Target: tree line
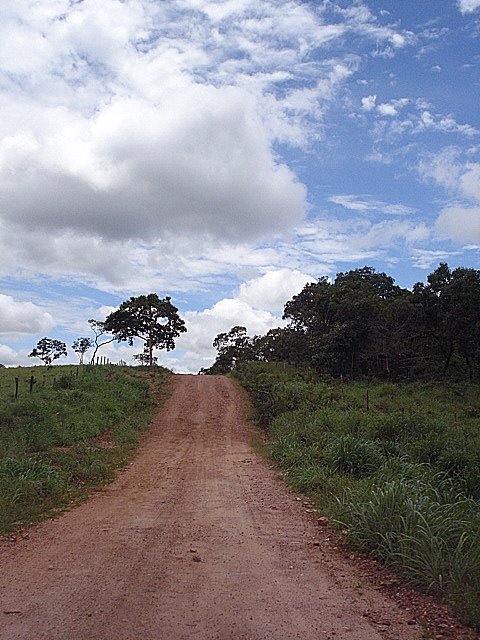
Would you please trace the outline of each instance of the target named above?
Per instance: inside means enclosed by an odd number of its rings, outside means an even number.
[[[93,319],[88,321],[95,337],[79,337],[73,342],[72,347],[79,357],[79,363],[83,364],[86,352],[90,349],[94,349],[90,362],[93,364],[100,348],[113,341],[126,342],[132,347],[136,338],[143,342],[143,352],[133,356],[139,363],[151,366],[157,363],[157,358],[153,355],[154,349],[161,349],[172,350],[175,346],[175,338],[186,331],[185,323],[178,313],[178,309],[172,304],[170,297],[160,298],[155,292],[150,294],[133,297],[123,302],[118,309],[109,314],[104,321]],[[28,357],[38,357],[45,365],[50,366],[54,360],[67,355],[67,345],[62,341],[45,337],[39,341]]]
[[[454,372],[474,380],[480,374],[480,270],[459,267],[452,270],[445,262],[426,277],[427,283],[417,282],[411,290],[397,285],[392,277],[367,266],[338,274],[332,282],[326,276],[306,285],[301,292],[286,303],[283,316],[287,323],[285,327],[270,330],[266,335],[249,337],[244,326],[236,326],[216,336],[213,345],[217,350],[216,360],[210,368],[200,370],[206,374],[222,374],[230,371],[242,362],[250,360],[286,362],[311,366],[320,374],[352,379],[367,376],[394,380],[444,376]]]

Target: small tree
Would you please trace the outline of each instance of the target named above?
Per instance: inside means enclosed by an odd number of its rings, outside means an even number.
[[[36,346],[29,355],[29,357],[37,357],[43,361],[46,366],[50,366],[52,362],[62,356],[67,356],[67,349],[66,344],[58,340],[53,340],[46,337],[40,340],[39,340]]]
[[[79,364],[83,366],[84,360],[84,355],[94,344],[91,338],[87,337],[80,337],[75,340],[72,345],[73,350],[76,352],[79,357]]]
[[[133,355],[133,359],[137,361],[140,365],[144,366],[148,366],[149,364],[149,356],[148,352],[144,351],[144,352],[137,354]],[[155,355],[153,358],[153,365],[157,365],[158,361],[158,359]]]
[[[113,334],[117,341],[127,341],[130,347],[136,337],[145,343],[144,353],[148,354],[148,363],[151,367],[154,363],[153,348],[171,350],[175,348],[175,338],[186,331],[185,323],[178,314],[178,310],[171,302],[171,298],[167,296],[161,300],[156,293],[131,298],[120,305],[119,309],[111,313],[106,319],[104,325],[105,330]]]
[[[90,363],[94,365],[96,355],[99,349],[103,346],[114,341],[114,336],[100,342],[101,337],[108,333],[108,331],[105,327],[105,322],[99,321],[91,318],[88,322],[93,332],[95,337],[93,342],[94,350]]]

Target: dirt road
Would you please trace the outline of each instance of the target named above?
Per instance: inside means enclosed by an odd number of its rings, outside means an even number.
[[[314,544],[319,531],[315,519],[274,477],[274,473],[250,449],[251,428],[244,422],[241,396],[229,379],[219,377],[175,376],[174,393],[156,418],[135,460],[112,484],[93,495],[90,500],[57,520],[46,522],[30,530],[29,539],[0,545],[0,635],[1,639],[130,640],[174,640],[197,638],[201,640],[286,640],[291,639],[368,640],[412,640],[420,636],[418,627],[409,626],[406,616],[380,593],[360,584],[347,566]]]

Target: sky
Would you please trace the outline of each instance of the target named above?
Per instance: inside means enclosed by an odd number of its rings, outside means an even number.
[[[70,344],[79,336],[91,336],[87,319],[102,320],[126,298],[152,292],[171,297],[188,327],[172,352],[158,352],[159,362],[178,372],[194,372],[214,362],[214,336],[240,323],[254,336],[282,324],[283,305],[309,281],[366,265],[387,273],[405,288],[425,279],[441,262],[480,269],[480,0],[74,0],[0,0],[0,362],[7,366],[34,364],[28,354],[44,335]],[[144,347],[113,343],[103,348],[103,356],[128,361]],[[72,349],[64,363],[77,361]]]

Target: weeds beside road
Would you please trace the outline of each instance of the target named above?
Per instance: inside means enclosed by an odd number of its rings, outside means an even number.
[[[0,531],[7,532],[48,515],[55,509],[61,509],[78,500],[91,487],[102,483],[112,478],[116,469],[124,464],[137,442],[139,434],[147,427],[156,403],[155,396],[166,384],[169,374],[167,370],[157,367],[149,374],[139,368],[126,368],[110,366],[56,366],[49,369],[38,367],[0,370]],[[15,400],[15,377],[19,378],[19,394]],[[32,375],[36,381],[30,394],[29,389]]]
[[[272,364],[248,363],[236,370],[238,379],[251,395],[258,422],[269,431],[268,453],[286,473],[292,486],[308,495],[346,531],[348,542],[393,566],[417,585],[448,600],[464,621],[480,630],[480,399],[477,385],[428,383],[397,384],[385,383],[347,383],[318,381],[311,372]]]

